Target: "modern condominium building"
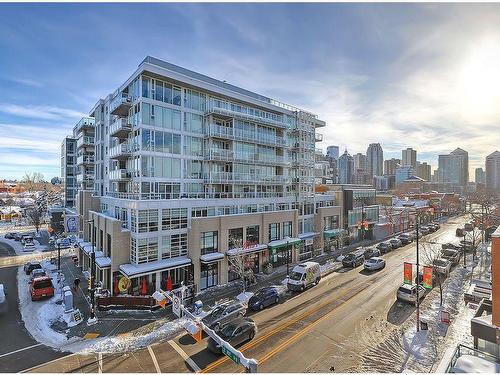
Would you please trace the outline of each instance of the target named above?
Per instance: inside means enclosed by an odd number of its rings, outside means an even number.
[[[383,175],[383,149],[379,143],[371,143],[368,148],[366,153],[367,161],[367,170],[370,174],[370,177]]]
[[[129,79],[114,92],[97,102],[89,115],[95,119],[95,181],[92,190],[80,190],[77,204],[82,234],[80,262],[84,269],[89,269],[91,251],[96,251],[98,272],[96,278],[115,293],[118,281],[123,278],[130,280],[128,294],[136,294],[147,285],[149,292],[171,280],[173,285],[192,284],[198,290],[225,283],[241,276],[237,266],[243,258],[245,269],[258,273],[284,264],[309,258],[323,249],[324,232],[335,230],[342,220],[342,211],[334,194],[314,195],[314,166],[315,142],[322,140],[316,129],[327,125],[313,114],[255,93],[151,57],[146,57]]]
[[[74,207],[77,190],[76,177],[76,139],[68,136],[69,137],[64,138],[61,145],[61,176],[64,186],[64,194],[63,203],[65,207]]]

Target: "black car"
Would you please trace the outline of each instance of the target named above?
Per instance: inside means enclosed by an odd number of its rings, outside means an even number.
[[[365,259],[369,259],[373,257],[377,257],[380,256],[380,250],[375,247],[371,247],[367,249],[366,249],[364,253],[364,255]]]
[[[255,335],[257,330],[255,322],[253,320],[246,318],[239,318],[232,321],[219,331],[218,334],[222,339],[230,344],[234,347],[245,342],[253,339]],[[221,347],[213,338],[209,338],[207,345],[207,348],[211,351],[215,353],[220,354],[222,351]]]
[[[359,266],[363,264],[365,259],[364,252],[359,252],[355,253],[352,253],[348,254],[342,259],[342,263],[343,267],[348,268],[353,268]]]
[[[377,245],[377,249],[379,249],[382,255],[383,254],[390,252],[392,250],[392,246],[390,243],[386,242],[382,242]]]
[[[391,245],[393,249],[396,249],[403,245],[402,244],[401,240],[397,239],[398,238],[394,238],[390,240],[389,241],[389,242]]]
[[[202,319],[203,323],[213,330],[218,331],[230,322],[237,318],[242,317],[246,314],[246,305],[239,301],[232,301],[217,306],[207,315]]]
[[[15,234],[17,233],[6,233],[4,237],[6,238],[4,239],[15,239]]]
[[[268,306],[273,304],[278,303],[280,298],[278,289],[275,287],[264,287],[256,292],[249,300],[248,305],[252,310],[261,310]]]
[[[31,272],[35,269],[42,269],[40,262],[39,262],[33,261],[35,262],[29,262],[24,265],[24,271],[26,274],[27,275],[31,274]]]
[[[14,233],[14,240],[16,241],[20,241],[22,237],[23,234],[21,233]]]

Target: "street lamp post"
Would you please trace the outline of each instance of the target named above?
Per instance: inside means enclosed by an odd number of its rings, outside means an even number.
[[[419,292],[420,279],[419,272],[419,218],[420,217],[416,216],[416,270],[417,276],[416,295],[416,299],[417,321],[417,327],[416,325],[417,332],[420,331],[420,323]]]
[[[61,246],[60,239],[58,243],[57,242],[58,250],[58,272],[61,268],[60,264],[61,260]]]
[[[91,257],[91,265],[90,269],[91,273],[90,280],[90,289],[91,307],[90,316],[87,322],[88,326],[89,325],[97,323],[97,318],[95,314],[95,269],[96,265],[95,260],[95,245],[94,224],[94,220],[93,218],[87,221],[88,223],[92,223],[91,230],[91,244],[92,248]]]
[[[287,238],[287,278],[289,275],[289,257],[291,249],[289,247],[289,241]]]

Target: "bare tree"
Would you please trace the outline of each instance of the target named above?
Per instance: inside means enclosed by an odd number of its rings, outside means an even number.
[[[39,229],[41,225],[42,219],[45,211],[40,208],[40,206],[34,205],[25,210],[25,214],[28,221],[30,223],[35,227],[37,234],[39,231]]]
[[[38,190],[40,187],[44,182],[44,177],[42,173],[36,172],[26,172],[21,181],[25,186],[26,189],[31,193],[34,191]]]
[[[236,253],[233,255],[228,257],[229,266],[232,272],[236,274],[242,280],[243,288],[243,292],[245,292],[247,279],[253,277],[253,271],[249,268],[247,263],[248,255],[244,253],[243,240],[238,238],[239,239],[233,239],[229,242],[234,243],[235,249],[232,250]]]
[[[436,284],[438,285],[440,293],[440,305],[443,306],[443,284],[446,278],[446,275],[434,271],[434,265],[435,261],[441,258],[441,245],[438,244],[421,241],[419,245],[423,260],[427,265],[432,267],[433,271],[432,275],[433,281],[433,285]],[[416,276],[419,278],[419,275]]]

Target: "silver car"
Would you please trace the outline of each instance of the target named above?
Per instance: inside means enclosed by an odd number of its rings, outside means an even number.
[[[373,257],[364,261],[364,269],[368,271],[373,271],[385,268],[386,264],[385,260],[383,258],[377,257]]]
[[[6,292],[3,284],[0,284],[0,314],[6,313],[8,309],[7,304]]]
[[[219,331],[226,325],[230,322],[239,317],[243,317],[246,313],[247,308],[246,305],[239,301],[235,301],[233,302],[225,303],[217,306],[206,316],[202,319],[204,324],[215,331]]]

